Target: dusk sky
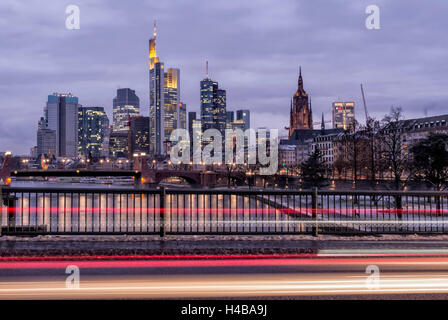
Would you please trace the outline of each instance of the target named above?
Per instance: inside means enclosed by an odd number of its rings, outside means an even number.
[[[48,94],[55,92],[70,92],[79,97],[80,104],[87,106],[104,106],[112,119],[112,101],[118,87],[135,89],[140,99],[142,115],[149,116],[148,75],[148,40],[152,37],[153,21],[157,19],[157,53],[166,68],[175,67],[181,70],[181,100],[187,104],[187,111],[199,111],[199,81],[205,77],[205,60],[209,61],[209,76],[227,91],[227,110],[251,109],[252,128],[263,126],[282,129],[289,124],[289,102],[297,87],[298,70],[301,65],[305,88],[312,100],[314,121],[320,121],[322,111],[327,121],[331,119],[331,103],[337,100],[356,101],[356,118],[363,123],[365,117],[359,84],[364,83],[369,113],[379,119],[393,106],[401,106],[407,118],[448,113],[448,37],[448,1],[378,0],[224,0],[131,1],[115,0],[0,0],[0,151],[11,150],[17,154],[28,154],[31,147],[36,145],[37,122],[42,115]],[[366,7],[373,4],[380,8],[380,30],[369,30],[365,27]],[[67,30],[65,8],[72,3],[80,8],[80,30]]]

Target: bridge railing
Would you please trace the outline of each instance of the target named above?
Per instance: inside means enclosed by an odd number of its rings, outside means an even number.
[[[74,234],[156,234],[164,235],[177,234],[314,234],[370,234],[393,233],[448,233],[448,192],[345,191],[307,190],[303,191],[285,190],[197,189],[140,189],[3,187],[1,191],[2,206],[0,212],[1,231],[3,235]]]

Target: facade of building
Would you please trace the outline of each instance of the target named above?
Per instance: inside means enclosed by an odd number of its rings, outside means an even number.
[[[355,119],[355,102],[333,102],[332,107],[332,118],[333,128],[342,128],[345,130],[349,130]]]
[[[329,168],[332,168],[336,157],[337,151],[337,142],[339,135],[340,137],[341,132],[324,132],[314,137],[310,145],[310,153],[312,153],[318,148],[322,155],[321,162]]]
[[[180,73],[179,69],[173,68],[169,68],[165,74],[164,72],[164,107],[165,105],[164,114],[164,133],[165,141],[169,141],[171,133],[173,130],[179,127],[179,120],[180,114],[179,110],[180,98]]]
[[[402,138],[403,138],[403,149],[408,149],[421,140],[427,137],[431,133],[437,133],[448,134],[448,115],[440,115],[436,116],[421,118],[406,120],[404,120],[406,129],[404,130]]]
[[[37,139],[36,152],[36,157],[42,155],[50,156],[56,154],[56,131],[48,129],[47,124],[47,120],[43,117],[41,117],[38,123]]]
[[[130,156],[129,149],[129,132],[120,131],[116,132],[112,131],[110,135],[109,142],[109,153],[110,157],[115,159],[118,158],[126,158]]]
[[[128,88],[117,89],[117,94],[113,101],[113,131],[117,132],[120,131],[126,131],[129,129],[128,122],[130,118],[134,117],[139,116],[140,112],[140,108],[139,97],[135,93],[135,91]]]
[[[308,101],[308,95],[305,91],[303,87],[303,81],[300,68],[299,75],[298,84],[298,88],[292,99],[290,109],[290,117],[289,136],[291,137],[294,131],[298,129],[304,129],[313,130],[313,123],[311,101]]]
[[[297,146],[293,145],[279,145],[278,150],[278,161],[279,165],[284,167],[293,166],[297,164]]]
[[[222,135],[224,135],[226,127],[226,91],[222,89],[218,89],[217,92],[217,96],[215,104],[214,115],[214,120],[215,128],[219,130],[220,131]]]
[[[280,141],[280,145],[294,145],[296,148],[296,160],[298,165],[308,160],[310,154],[313,152],[316,145],[319,145],[318,137],[323,137],[337,135],[343,132],[343,128],[329,129],[325,129],[323,124],[321,130],[315,129],[311,130],[307,129],[298,129],[293,132],[289,139],[285,139]],[[328,145],[323,146],[323,140],[320,147],[325,148],[326,153],[326,161],[333,161],[332,157],[333,151],[330,151],[331,147]],[[320,139],[326,139],[325,137]]]
[[[48,96],[47,104],[44,110],[47,129],[55,131],[56,137],[55,155],[59,157],[76,157],[78,154],[78,111],[81,106],[78,103],[78,98],[70,93],[66,94],[55,93]]]
[[[109,121],[105,111],[103,107],[80,107],[78,114],[78,155],[84,157],[99,157],[104,156],[105,152],[103,149],[105,145],[105,139],[108,139]]]
[[[244,130],[246,130],[250,128],[250,111],[248,110],[237,110],[236,113],[236,120],[242,120],[244,124]]]
[[[134,154],[135,153],[143,153],[147,154],[149,151],[149,117],[139,116],[131,119],[130,124],[130,153]]]

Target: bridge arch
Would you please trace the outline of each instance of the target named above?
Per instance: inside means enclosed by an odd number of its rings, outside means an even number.
[[[164,180],[171,178],[180,178],[182,179],[191,185],[200,185],[201,183],[200,174],[191,173],[187,173],[175,172],[176,171],[171,172],[167,171],[168,172],[162,172],[156,173],[156,175],[154,181],[157,185],[158,184]]]

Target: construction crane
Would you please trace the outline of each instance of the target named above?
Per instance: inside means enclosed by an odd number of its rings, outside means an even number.
[[[323,123],[320,121],[316,122],[313,122],[313,126],[316,125],[320,125]],[[324,121],[325,125],[327,123],[332,123],[332,120],[328,120]]]
[[[365,96],[363,86],[364,85],[360,84],[361,90],[363,101],[364,108],[366,120],[366,124],[368,123],[369,115],[368,117],[368,112],[366,104]]]

